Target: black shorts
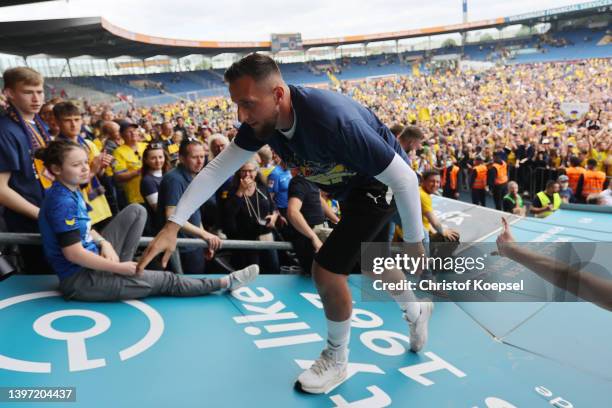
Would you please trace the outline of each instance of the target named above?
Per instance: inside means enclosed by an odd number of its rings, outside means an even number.
[[[314,260],[322,267],[334,273],[348,275],[355,267],[360,259],[362,242],[389,242],[388,224],[397,210],[394,201],[387,203],[386,196],[388,187],[382,183],[377,182],[366,187],[355,188],[349,192],[347,199],[340,203],[341,219],[321,248],[314,256]]]

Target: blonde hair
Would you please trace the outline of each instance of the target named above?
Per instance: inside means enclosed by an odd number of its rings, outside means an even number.
[[[272,149],[267,145],[265,145],[257,151],[257,155],[258,155],[262,162],[262,164],[266,163],[266,164],[272,161],[273,156]]]
[[[249,165],[253,165],[258,172],[261,166],[257,160],[257,153],[255,154],[241,166],[239,170],[241,170],[244,166]]]
[[[44,82],[43,76],[38,72],[28,67],[17,67],[6,70],[3,74],[4,89],[8,88],[13,89],[20,83],[25,83],[26,85],[30,85],[34,86],[38,85],[42,85]]]

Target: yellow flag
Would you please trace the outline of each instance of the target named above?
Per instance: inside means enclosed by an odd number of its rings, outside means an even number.
[[[420,122],[422,122],[429,121],[431,118],[429,110],[427,107],[420,107],[418,110],[418,118]]]

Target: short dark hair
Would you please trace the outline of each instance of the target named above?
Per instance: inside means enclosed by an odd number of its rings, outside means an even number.
[[[266,79],[272,75],[280,75],[280,69],[273,59],[265,55],[257,53],[253,53],[233,63],[224,73],[224,78],[227,83],[231,83],[240,78],[246,76],[250,76],[257,82],[259,82]]]
[[[597,166],[597,160],[592,158],[587,160],[587,166],[589,166],[593,167]]]
[[[416,126],[406,126],[402,131],[399,136],[400,139],[410,139],[423,140],[425,136],[424,135],[424,134],[420,128]]]
[[[61,102],[53,106],[53,112],[56,119],[59,120],[64,117],[69,116],[81,116],[80,109],[76,105],[71,102],[67,101],[68,102]]]
[[[179,146],[179,156],[183,157],[187,156],[189,152],[188,150],[189,146],[194,145],[198,145],[203,146],[203,143],[196,138],[190,137],[192,138],[183,138]]]
[[[580,166],[581,162],[580,158],[576,156],[571,156],[570,159],[570,163],[571,165],[576,167]]]
[[[421,178],[422,176],[422,180],[424,181],[433,176],[438,176],[441,174],[436,170],[430,170],[423,172]]]
[[[400,135],[402,132],[404,128],[401,124],[397,123],[390,127],[390,130],[396,137]]]
[[[546,185],[545,189],[547,190],[555,184],[559,184],[559,182],[555,180],[548,180],[546,184]]]

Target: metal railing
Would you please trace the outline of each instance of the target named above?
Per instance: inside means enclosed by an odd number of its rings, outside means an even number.
[[[236,240],[222,240],[221,249],[240,250],[293,250],[293,246],[290,242],[278,241],[258,241]],[[41,234],[31,233],[0,233],[0,245],[5,244],[30,245],[42,245]],[[207,242],[203,240],[194,238],[177,238],[177,247],[197,247],[208,248]],[[140,237],[139,246],[147,246],[153,239],[153,237]]]
[[[514,167],[509,167],[508,172],[508,176],[509,180],[516,181],[519,185],[520,191],[528,191],[529,195],[529,199],[533,200],[537,193],[544,190],[548,181],[551,180],[555,180],[562,174],[563,174],[561,169],[538,167],[534,168],[526,165],[518,168]]]
[[[279,241],[258,241],[236,240],[223,240],[220,249],[227,250],[269,250],[292,251],[294,246],[289,242]],[[12,233],[0,232],[0,246],[15,245],[42,245],[41,235],[36,233]],[[182,247],[196,247],[207,248],[208,244],[204,240],[192,238],[177,238],[177,248]],[[178,274],[182,274],[183,270],[177,250],[172,255],[170,261],[171,268]],[[141,237],[138,244],[141,248],[147,245],[153,240],[153,237]],[[224,269],[231,270],[226,265],[217,259],[217,261]],[[4,259],[0,256],[0,260]]]
[[[532,198],[539,192],[545,190],[546,184],[549,180],[557,180],[558,176],[561,174],[561,170],[555,169],[538,167],[533,170],[532,187],[530,190],[530,194]]]

